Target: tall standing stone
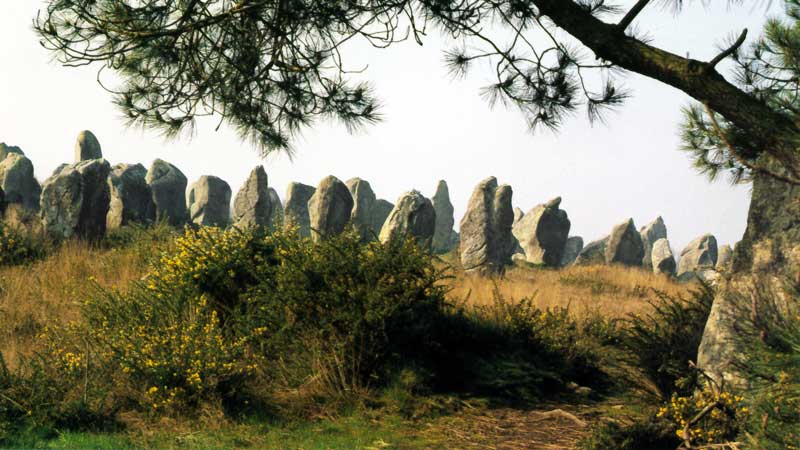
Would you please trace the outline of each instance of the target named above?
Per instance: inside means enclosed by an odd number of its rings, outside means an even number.
[[[439,180],[436,191],[431,201],[434,208],[436,221],[432,244],[432,249],[434,253],[441,254],[449,252],[455,243],[453,240],[454,212],[454,208],[450,200],[448,184],[443,180]]]
[[[369,241],[374,240],[382,230],[373,228],[373,211],[376,200],[376,197],[369,183],[363,179],[357,178],[352,178],[345,183],[353,199],[353,208],[351,214],[350,220],[357,228],[363,241]]]
[[[145,180],[147,171],[141,164],[117,164],[112,169],[108,179],[110,194],[110,206],[106,220],[106,229],[116,229],[124,225],[132,223],[148,224],[154,222],[156,214],[151,189]]]
[[[436,220],[436,212],[431,201],[417,191],[410,191],[401,196],[382,227],[379,237],[381,242],[386,243],[395,239],[404,239],[409,236],[413,236],[420,245],[429,248],[435,232]]]
[[[157,218],[167,220],[170,225],[179,226],[185,224],[188,219],[188,214],[185,199],[187,184],[187,178],[176,166],[157,158],[151,166],[146,175],[146,182],[151,187]]]
[[[677,276],[679,281],[689,281],[694,279],[695,275],[705,278],[705,272],[714,270],[718,256],[718,251],[716,238],[712,234],[707,234],[697,238],[689,243],[681,252],[678,264]]]
[[[609,237],[605,237],[605,238],[591,242],[585,246],[583,248],[574,262],[575,265],[580,266],[602,265],[605,264],[605,253]]]
[[[377,199],[373,206],[372,217],[372,228],[379,233],[389,215],[394,208],[394,204],[384,199]]]
[[[514,218],[512,227],[518,223],[524,216],[525,215],[523,211],[519,208],[515,207],[513,213],[514,211]]]
[[[655,242],[660,239],[667,239],[667,230],[661,215],[652,222],[641,229],[640,234],[644,249],[643,266],[650,269],[652,266],[652,249]]]
[[[474,189],[467,206],[467,210],[460,223],[460,244],[461,262],[464,270],[469,272],[502,273],[510,261],[516,243],[511,230],[514,216],[511,202],[513,193],[511,187],[507,185],[498,186],[496,178],[491,177],[484,180]]]
[[[268,177],[262,165],[260,165],[253,169],[245,183],[235,196],[233,207],[233,221],[236,226],[240,228],[269,227],[273,206],[269,194]],[[274,207],[280,207],[279,204]]]
[[[75,236],[87,239],[97,239],[103,236],[106,230],[106,223],[110,200],[110,191],[108,183],[110,165],[105,159],[96,159],[72,164],[64,168],[45,182],[41,196],[41,214],[43,227],[47,233],[60,238]]]
[[[328,176],[321,181],[308,203],[310,223],[312,229],[311,240],[318,241],[327,236],[339,234],[344,230],[350,219],[353,206],[353,199],[346,185],[334,176]]]
[[[666,274],[670,276],[674,275],[676,270],[676,262],[668,240],[665,238],[661,238],[653,242],[651,250],[651,266],[654,273],[659,274]]]
[[[536,264],[542,264],[549,267],[559,267],[568,236],[571,224],[565,211],[558,209],[562,198],[558,197],[545,204],[537,206],[523,216],[512,228],[513,233],[519,244],[528,262]]]
[[[80,132],[77,138],[75,146],[75,162],[78,162],[90,160],[99,159],[103,157],[101,147],[99,142],[95,136],[91,131],[85,130]]]
[[[5,203],[10,204],[14,203],[19,204],[26,210],[32,212],[38,212],[41,192],[41,188],[34,175],[34,169],[33,165],[29,159],[21,153],[9,152],[4,159],[0,160],[0,186],[5,194]]]
[[[583,238],[579,236],[574,236],[568,238],[565,244],[560,263],[560,267],[566,267],[574,263],[583,248]]]
[[[632,219],[617,225],[613,228],[608,240],[605,250],[605,258],[606,264],[620,264],[628,266],[641,266],[644,253],[644,247],[641,236],[635,227],[633,219]]]
[[[195,183],[193,183],[187,194],[187,204],[189,208],[190,220],[192,223],[203,226],[227,226],[230,222],[230,205],[232,192],[230,187],[227,182],[215,176],[205,175],[199,178]]]
[[[291,182],[287,188],[284,211],[284,226],[288,228],[292,228],[296,227],[298,232],[301,237],[311,237],[308,203],[316,189],[312,186],[306,185],[301,183]]]
[[[268,190],[268,196],[272,207],[269,222],[269,228],[275,230],[283,228],[284,224],[283,204],[276,190],[270,187]]]

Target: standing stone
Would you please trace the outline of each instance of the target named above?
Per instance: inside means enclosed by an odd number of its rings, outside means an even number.
[[[153,201],[152,190],[145,180],[147,171],[141,164],[118,164],[113,167],[108,179],[110,194],[110,206],[106,220],[106,229],[116,229],[124,225],[132,223],[148,224],[153,222],[156,216],[155,205]]]
[[[151,166],[146,175],[146,182],[151,188],[156,211],[157,219],[166,219],[170,225],[180,226],[186,223],[188,215],[185,199],[185,194],[187,186],[187,178],[176,166],[157,158]]]
[[[281,229],[284,223],[283,204],[276,190],[272,188],[268,188],[268,195],[270,203],[272,206],[269,222],[270,229],[275,230]]]
[[[453,247],[454,208],[450,200],[448,184],[443,180],[439,180],[436,191],[432,199],[432,203],[434,208],[436,221],[432,244],[433,253],[441,254],[449,252]]]
[[[308,203],[309,215],[312,232],[312,240],[318,241],[327,236],[338,234],[343,231],[350,219],[353,206],[353,199],[346,185],[334,176],[328,176],[321,181]]]
[[[695,278],[695,275],[705,278],[706,272],[714,270],[717,261],[718,251],[716,238],[710,234],[706,234],[690,242],[683,250],[680,255],[677,274],[679,281],[690,281]]]
[[[0,143],[0,161],[4,160],[9,154],[13,154],[24,155],[24,152],[18,147],[14,146],[10,146],[4,143]]]
[[[410,191],[401,196],[382,227],[379,237],[381,242],[386,243],[395,239],[404,239],[408,236],[413,236],[422,247],[430,248],[436,225],[436,212],[431,201],[423,196],[417,191]]]
[[[269,196],[268,177],[262,165],[260,165],[252,170],[246,182],[238,192],[234,200],[233,209],[233,220],[236,226],[242,229],[269,226],[273,206]]]
[[[358,230],[361,236],[362,241],[370,241],[375,240],[381,230],[373,228],[373,209],[376,201],[376,197],[369,183],[363,179],[357,178],[352,178],[345,183],[352,197],[354,203],[350,219],[353,224]]]
[[[464,270],[469,272],[502,273],[510,261],[516,242],[512,234],[513,208],[511,203],[513,192],[510,186],[506,185],[498,186],[496,177],[491,177],[480,182],[473,192],[468,203],[466,212],[460,223],[460,246],[461,262]]]
[[[660,239],[667,239],[667,230],[661,215],[652,222],[641,229],[640,234],[644,248],[643,266],[650,269],[652,266],[652,248],[655,242]]]
[[[613,228],[605,249],[605,258],[606,264],[620,264],[628,266],[641,266],[644,253],[644,248],[641,236],[635,227],[633,219],[629,220],[618,225]]]
[[[571,224],[565,211],[559,209],[561,198],[557,197],[545,204],[538,205],[523,216],[512,228],[513,233],[526,257],[527,261],[534,264],[542,264],[549,267],[559,267]]]
[[[560,263],[560,267],[566,267],[574,263],[583,248],[583,238],[578,236],[574,236],[568,238],[565,244]]]
[[[715,267],[717,271],[725,271],[730,270],[732,263],[733,255],[733,251],[730,245],[726,244],[718,248],[718,258]]]
[[[605,237],[605,238],[591,242],[584,247],[583,248],[576,259],[574,264],[578,266],[583,266],[600,265],[605,264],[605,252],[609,238],[610,237]]]
[[[199,178],[191,187],[188,193],[186,202],[189,208],[190,222],[203,226],[227,226],[230,221],[230,213],[231,189],[227,182],[215,176],[205,175]]]
[[[654,273],[659,274],[666,274],[670,276],[675,275],[676,266],[676,262],[670,246],[669,241],[665,238],[661,238],[653,242],[651,250],[651,266]]]
[[[372,228],[379,233],[389,215],[394,208],[394,204],[386,200],[382,199],[377,199],[373,206],[372,221]]]
[[[301,237],[311,237],[308,203],[316,190],[314,187],[300,183],[293,182],[288,185],[286,196],[286,201],[284,211],[284,225],[287,229],[297,227],[298,233]]]
[[[524,212],[519,208],[515,207],[513,213],[514,211],[514,218],[512,226],[517,224],[524,216]]]
[[[14,203],[22,205],[24,209],[33,212],[39,212],[39,203],[41,192],[41,188],[34,175],[34,168],[32,163],[27,157],[20,153],[10,152],[0,162],[0,186],[5,194],[5,202],[9,204]]]
[[[91,131],[85,130],[79,133],[75,146],[75,162],[78,162],[90,160],[99,159],[103,157],[101,147],[99,142],[95,136]]]
[[[64,168],[57,174],[47,180],[44,185],[41,196],[41,212],[43,227],[47,233],[60,238],[75,236],[87,239],[97,239],[103,236],[106,230],[106,223],[110,200],[110,191],[108,183],[110,165],[105,159],[96,159],[73,164]]]

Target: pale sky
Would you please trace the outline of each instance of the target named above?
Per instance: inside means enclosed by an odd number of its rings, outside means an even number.
[[[452,45],[433,34],[422,48],[410,41],[387,50],[374,50],[358,44],[347,56],[351,67],[369,66],[364,76],[372,81],[382,101],[384,121],[354,136],[337,124],[320,123],[294,142],[298,153],[292,161],[284,155],[271,155],[266,161],[225,126],[215,132],[216,120],[199,121],[195,137],[165,142],[156,132],[126,129],[108,94],[96,84],[96,68],[61,68],[41,46],[30,25],[34,16],[46,3],[38,0],[4,1],[0,7],[0,142],[21,147],[34,164],[37,178],[44,180],[62,162],[72,162],[74,142],[79,130],[91,129],[101,142],[105,158],[113,164],[121,162],[149,164],[158,157],[176,164],[192,182],[205,173],[218,176],[229,182],[235,195],[254,165],[264,164],[271,184],[283,198],[287,184],[293,180],[314,185],[330,173],[344,181],[357,176],[369,181],[378,196],[394,202],[402,193],[414,188],[431,197],[439,178],[448,181],[457,227],[474,186],[489,175],[513,187],[513,204],[526,211],[559,195],[572,223],[571,235],[581,235],[587,243],[607,235],[613,226],[632,216],[639,228],[661,214],[666,223],[672,247],[678,252],[694,237],[707,233],[715,234],[720,244],[737,242],[744,233],[750,186],[731,187],[726,179],[711,183],[693,170],[686,154],[678,151],[680,108],[690,101],[685,94],[652,80],[630,74],[625,83],[635,94],[618,113],[608,115],[607,125],[590,125],[583,111],[565,123],[558,133],[528,131],[523,117],[513,110],[490,109],[478,90],[493,81],[491,71],[479,66],[464,80],[451,80],[442,61],[442,51]],[[721,0],[706,8],[694,1],[679,17],[655,7],[647,11],[635,22],[660,48],[706,60],[716,55],[718,43],[745,27],[750,28],[750,42],[760,31],[766,16],[764,7],[729,7]]]

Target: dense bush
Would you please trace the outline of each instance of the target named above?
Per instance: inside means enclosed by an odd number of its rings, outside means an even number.
[[[593,429],[590,435],[580,441],[576,447],[582,450],[674,450],[679,446],[680,442],[673,430],[666,421],[655,418],[651,418],[624,425],[614,422],[605,423]]]
[[[47,254],[48,244],[43,237],[23,227],[18,227],[7,224],[4,222],[0,222],[0,266],[16,265],[31,262],[44,257]]]

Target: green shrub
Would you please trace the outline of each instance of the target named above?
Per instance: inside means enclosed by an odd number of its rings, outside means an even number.
[[[9,225],[0,221],[0,266],[4,266],[24,264],[43,258],[47,253],[48,245],[43,237],[25,229]]]
[[[644,382],[635,377],[633,381],[661,400],[667,399],[673,392],[683,396],[690,395],[697,385],[697,372],[689,365],[690,361],[696,361],[698,349],[714,297],[714,291],[709,285],[701,284],[699,288],[691,293],[687,298],[670,296],[662,292],[655,291],[656,299],[650,302],[653,311],[642,316],[636,315],[629,316],[623,329],[621,344],[629,364],[638,371],[638,375],[644,377]]]
[[[614,422],[605,423],[593,429],[591,434],[578,443],[577,448],[585,450],[675,450],[681,443],[667,422],[652,418],[647,420],[637,421],[628,425],[624,425]]]

